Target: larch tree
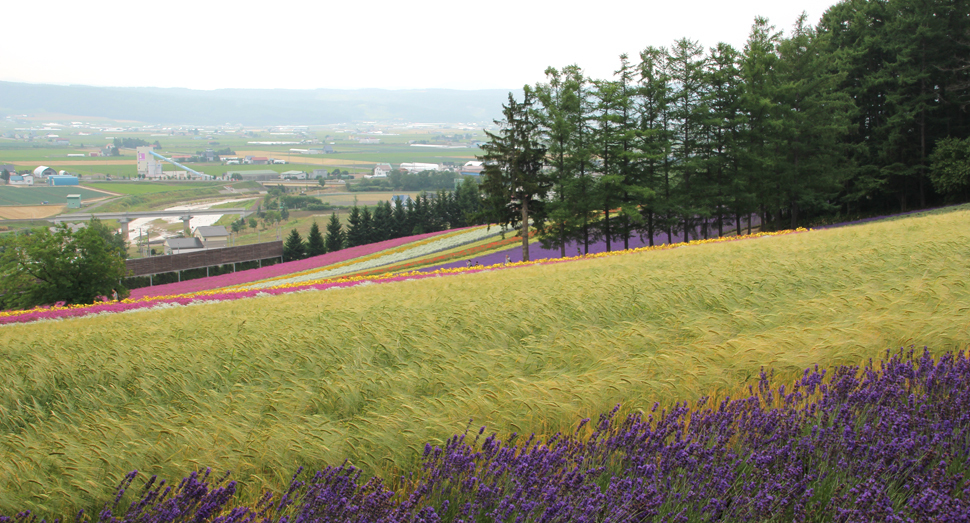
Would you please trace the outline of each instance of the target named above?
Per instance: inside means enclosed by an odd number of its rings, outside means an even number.
[[[480,187],[485,196],[485,204],[491,219],[499,224],[515,226],[521,223],[523,261],[529,261],[529,235],[530,217],[534,217],[538,225],[543,219],[541,204],[550,189],[551,182],[542,169],[546,151],[540,140],[539,124],[533,110],[535,99],[534,91],[526,85],[524,99],[520,104],[510,92],[507,104],[503,104],[503,119],[494,121],[499,127],[498,133],[486,132],[488,142],[482,146],[484,153],[477,158],[484,163],[483,181]]]

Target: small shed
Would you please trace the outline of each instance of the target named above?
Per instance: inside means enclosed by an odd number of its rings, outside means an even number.
[[[67,208],[72,209],[81,209],[81,194],[69,194],[66,196],[67,202]]]
[[[169,238],[165,240],[164,249],[166,254],[176,254],[192,252],[203,250],[206,248],[205,247],[199,238],[192,237],[190,238]]]
[[[229,234],[225,226],[198,226],[195,230],[194,236],[202,241],[206,248],[221,248],[227,246]]]

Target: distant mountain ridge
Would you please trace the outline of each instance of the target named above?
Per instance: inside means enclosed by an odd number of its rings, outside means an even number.
[[[0,82],[0,115],[43,113],[57,113],[159,124],[218,125],[222,124],[263,125],[302,125],[350,123],[366,121],[389,122],[489,122],[501,116],[501,104],[507,100],[509,90],[457,90],[447,89],[401,90],[368,89],[350,90],[324,89],[305,90],[275,89],[220,89],[211,91],[173,88],[66,86],[9,82]],[[511,90],[521,97],[521,89]]]

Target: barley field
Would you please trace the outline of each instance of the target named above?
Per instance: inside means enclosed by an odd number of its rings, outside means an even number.
[[[774,237],[457,276],[3,327],[0,335],[0,515],[28,508],[49,515],[73,515],[79,509],[98,511],[130,470],[175,480],[195,470],[231,471],[241,485],[241,499],[254,500],[265,489],[284,489],[298,466],[316,469],[345,462],[396,483],[401,474],[416,470],[425,443],[439,444],[471,423],[502,434],[572,432],[578,421],[620,405],[627,412],[706,396],[725,397],[757,383],[761,369],[770,369],[783,381],[814,365],[856,364],[912,344],[938,351],[966,349],[970,340],[970,209],[963,207],[896,220]]]

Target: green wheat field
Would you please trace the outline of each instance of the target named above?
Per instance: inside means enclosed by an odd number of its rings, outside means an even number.
[[[175,481],[193,470],[231,471],[242,484],[243,501],[285,486],[297,467],[319,468],[346,460],[395,484],[400,474],[416,470],[425,442],[440,442],[471,424],[499,432],[551,434],[574,429],[579,420],[621,404],[628,411],[709,395],[725,396],[755,383],[762,367],[790,377],[813,365],[855,364],[907,345],[929,346],[935,352],[967,347],[970,339],[970,206],[893,220],[782,236],[499,271],[23,325],[0,327],[0,514],[27,507],[62,516],[100,508],[124,474],[134,469]]]

